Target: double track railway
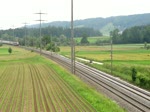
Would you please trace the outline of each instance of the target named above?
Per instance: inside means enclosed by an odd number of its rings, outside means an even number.
[[[128,111],[135,112],[150,112],[150,92],[147,91],[135,86],[128,83],[110,75],[100,71],[88,66],[78,62],[76,62],[75,73],[75,74],[92,84],[98,86],[95,88],[103,88],[102,90],[109,92],[109,94],[111,94],[124,102],[119,104],[126,109]],[[57,54],[51,53],[46,51],[42,51],[42,55],[43,55],[58,63],[69,70],[71,70],[71,60],[67,58]],[[37,50],[33,49],[37,52],[39,52],[39,50]],[[28,49],[29,51],[29,48]]]

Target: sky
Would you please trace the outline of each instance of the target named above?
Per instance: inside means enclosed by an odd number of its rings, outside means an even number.
[[[47,13],[42,15],[42,20],[46,20],[43,22],[62,21],[70,21],[71,19],[71,0],[1,0],[0,5],[0,29],[4,29],[20,27],[24,25],[23,23],[28,23],[28,25],[33,24],[38,24],[38,21],[35,21],[40,19],[39,15],[34,13],[39,13],[40,11],[44,13]],[[150,13],[150,5],[149,7],[150,1],[148,0],[73,0],[74,6],[74,20],[78,20],[83,19],[101,17],[105,18],[107,17],[125,15],[139,14],[146,13]]]

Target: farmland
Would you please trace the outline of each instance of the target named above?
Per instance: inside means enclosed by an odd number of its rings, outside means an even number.
[[[121,44],[119,45],[113,45],[113,75],[118,77],[122,78],[122,79],[146,89],[150,90],[150,86],[148,83],[144,84],[145,85],[141,84],[139,80],[137,80],[134,82],[132,82],[131,73],[131,69],[134,68],[137,70],[137,77],[142,75],[147,81],[148,82],[150,79],[149,80],[150,74],[149,75],[150,71],[150,51],[145,49],[144,48],[144,44]],[[76,46],[76,56],[82,58],[96,61],[104,63],[104,65],[103,66],[95,64],[91,64],[87,63],[89,65],[106,72],[109,73],[111,73],[111,66],[110,49],[111,49],[110,46],[106,45],[104,46]],[[69,57],[70,55],[70,48],[68,47],[61,47],[61,54]]]
[[[37,112],[41,111],[54,112],[61,112],[59,111],[68,112],[75,112],[79,111],[92,112],[96,111],[107,112],[107,111],[123,112],[124,110],[120,108],[117,104],[113,102],[104,96],[98,93],[93,89],[84,84],[80,79],[66,71],[66,70],[55,63],[33,52],[24,50],[20,48],[12,47],[13,51],[12,54],[8,54],[8,46],[0,47],[0,112],[8,112],[12,111],[17,112],[15,111],[22,112]]]

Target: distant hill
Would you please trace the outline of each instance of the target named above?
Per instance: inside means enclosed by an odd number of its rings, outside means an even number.
[[[135,26],[147,25],[150,24],[150,13],[145,13],[147,14],[140,14],[124,16],[117,16],[105,18],[99,18],[101,17],[96,18],[92,18],[81,20],[75,20],[74,22],[74,26],[77,27],[88,27],[100,30],[104,35],[108,35],[110,31],[111,31],[116,28],[117,28],[122,31],[127,28],[129,28]],[[45,27],[48,26],[65,27],[70,27],[70,22],[68,21],[53,21],[55,22],[45,23],[41,26]],[[35,27],[38,25],[35,25],[31,27]]]

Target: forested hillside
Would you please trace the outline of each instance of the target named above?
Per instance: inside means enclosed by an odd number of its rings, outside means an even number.
[[[150,43],[150,25],[145,25],[147,26],[137,26],[129,28],[125,30],[120,34],[118,29],[115,29],[115,30],[111,32],[111,36],[112,36],[114,44],[115,43],[126,43],[124,44],[129,43],[142,43],[147,42],[145,43]]]
[[[97,18],[81,20],[78,20],[74,22],[74,37],[83,37],[84,34],[88,37],[101,36],[104,34],[110,35],[110,31],[113,38],[113,42],[117,44],[120,43],[141,43],[145,42],[149,43],[150,41],[150,14],[138,14],[140,15],[123,16],[104,18]],[[19,40],[20,44],[24,45],[26,40],[27,45],[32,45],[36,43],[39,43],[39,37],[40,33],[39,29],[39,25],[35,25],[25,28],[25,27],[13,29],[3,30],[0,31],[0,39],[15,41]],[[50,37],[56,42],[60,44],[67,45],[71,44],[70,43],[68,39],[72,36],[71,35],[70,22],[51,22],[53,23],[42,24],[42,28],[41,33],[42,31],[42,37],[48,36],[50,39]],[[99,40],[94,44],[98,45],[104,42],[104,41]],[[106,43],[110,42],[108,39]],[[102,32],[104,33],[102,35],[101,31]]]
[[[74,22],[74,26],[77,27],[86,27],[93,28],[99,30],[105,35],[109,35],[109,32],[115,29],[116,28],[117,28],[122,31],[127,28],[133,27],[134,26],[138,26],[150,24],[150,13],[146,13],[148,14],[140,14],[124,16],[119,16],[104,18],[99,18],[101,17],[96,18],[92,18],[81,20],[75,20]],[[46,23],[42,25],[43,27],[52,26],[61,27],[59,26],[66,28],[66,27],[70,27],[70,22],[68,21],[56,21],[54,22]],[[29,26],[32,27],[38,27],[38,25],[33,25],[35,26]]]
[[[27,35],[29,37],[39,37],[39,28],[16,28],[18,29],[14,29],[2,30],[0,34],[0,37],[6,40],[13,40],[13,37],[17,37],[22,38],[26,36]],[[42,34],[42,36],[49,35],[49,36],[58,37],[62,35],[64,35],[69,38],[71,37],[71,29],[69,28],[57,27],[53,26],[50,26],[42,28],[41,32]],[[74,37],[80,37],[84,34],[88,35],[89,36],[101,36],[102,34],[101,32],[92,28],[82,27],[80,28],[75,28],[74,31]]]

